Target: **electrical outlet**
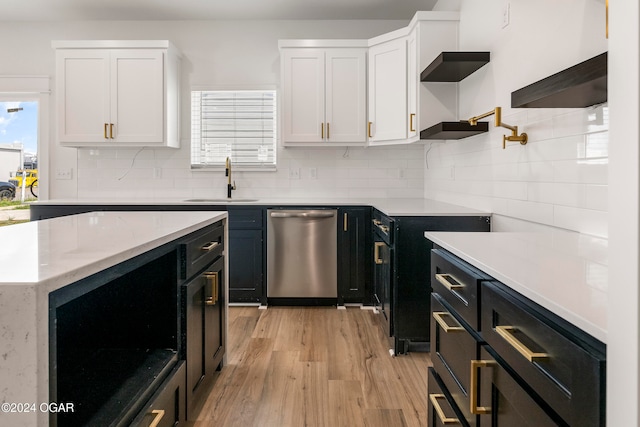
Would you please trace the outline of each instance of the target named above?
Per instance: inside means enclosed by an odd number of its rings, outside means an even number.
[[[503,29],[510,25],[510,3],[508,2],[503,6],[502,15],[502,27]]]
[[[300,179],[300,168],[290,168],[289,171],[289,179]]]
[[[310,179],[317,179],[317,168],[310,168],[309,171],[309,175]]]
[[[57,169],[56,172],[56,179],[59,180],[71,180],[72,178],[72,169]]]
[[[154,178],[158,179],[161,178],[162,175],[161,168],[154,168]]]

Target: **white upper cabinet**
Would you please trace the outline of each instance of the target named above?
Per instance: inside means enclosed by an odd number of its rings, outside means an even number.
[[[366,132],[366,53],[364,49],[331,49],[326,51],[326,133],[327,141],[331,143],[355,143],[359,145],[365,144],[367,139]]]
[[[372,46],[369,50],[369,106],[368,110],[369,118],[368,131],[370,144],[374,145],[378,142],[394,140],[405,140],[407,136],[407,37],[402,37]]]
[[[140,47],[132,42],[118,41],[113,43],[96,41],[76,42],[53,42],[56,49],[57,108],[58,140],[62,145],[81,147],[179,147],[178,115],[179,81],[179,58],[168,42],[151,42],[150,46]]]
[[[290,146],[366,145],[366,50],[362,48],[320,48],[316,47],[304,48],[286,48],[281,48],[282,83],[283,145]]]

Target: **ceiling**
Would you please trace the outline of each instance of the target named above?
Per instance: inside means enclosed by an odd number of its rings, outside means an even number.
[[[344,19],[393,19],[408,20],[419,10],[431,10],[438,0],[2,0],[1,7],[0,21],[66,21],[89,20],[225,20],[248,19],[266,20],[313,19],[323,20]]]

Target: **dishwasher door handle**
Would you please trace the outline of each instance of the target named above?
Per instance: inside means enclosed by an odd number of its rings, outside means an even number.
[[[302,212],[298,213],[276,212],[271,212],[270,216],[273,218],[308,218],[312,219],[319,218],[330,218],[335,216],[335,212]]]

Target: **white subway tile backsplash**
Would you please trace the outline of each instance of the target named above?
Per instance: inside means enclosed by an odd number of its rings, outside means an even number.
[[[498,217],[511,219],[506,228],[523,229],[522,224],[532,224],[536,227],[556,227],[607,237],[608,161],[608,106],[601,105],[593,108],[581,109],[528,109],[503,111],[503,122],[518,126],[520,131],[528,132],[529,143],[523,146],[516,143],[507,144],[507,149],[502,149],[502,136],[510,133],[507,129],[491,127],[488,133],[471,138],[424,146],[429,165],[425,169],[425,197],[492,212]]]
[[[570,207],[562,206],[554,206],[554,220],[552,225],[563,228],[570,229],[577,229],[584,233],[601,237],[608,237],[608,216],[607,212]]]
[[[608,185],[585,185],[585,208],[593,210],[608,212]]]
[[[572,160],[553,162],[554,176],[554,182],[564,182],[592,184],[600,184],[605,185],[608,181],[608,163],[607,159],[591,160],[585,160],[578,159]]]

